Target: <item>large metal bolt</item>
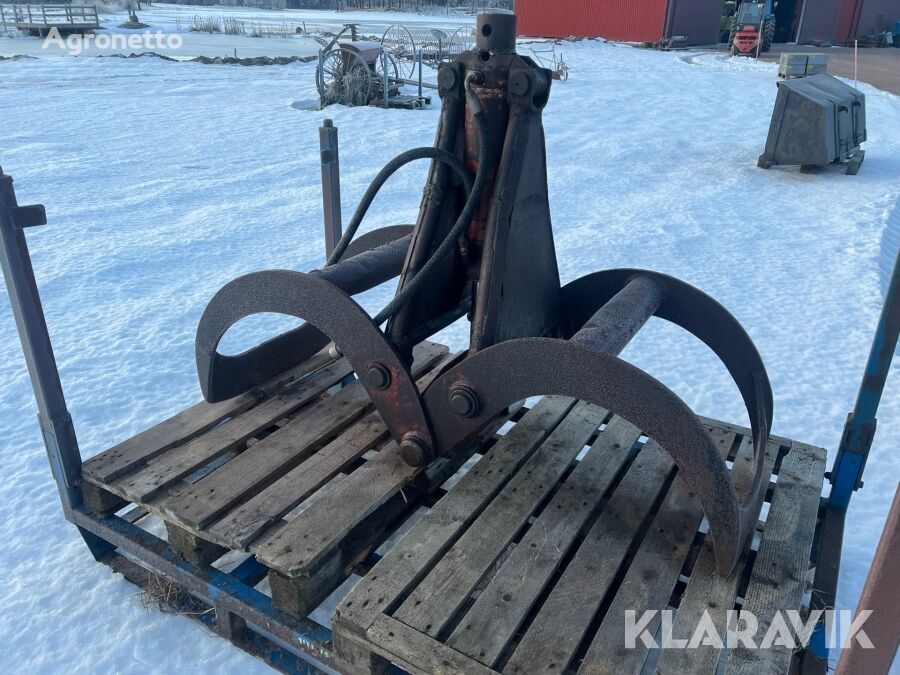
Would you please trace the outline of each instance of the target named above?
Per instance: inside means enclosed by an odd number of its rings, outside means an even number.
[[[474,417],[478,415],[480,404],[478,397],[474,390],[465,385],[457,385],[451,389],[449,396],[449,404],[451,409],[457,416],[464,417]]]
[[[525,72],[520,70],[510,73],[508,85],[511,93],[517,96],[524,96],[529,91],[531,84],[529,79]]]
[[[383,390],[388,388],[391,383],[391,375],[389,370],[382,364],[377,363],[370,366],[366,372],[366,384],[376,389]]]
[[[451,90],[456,85],[457,79],[457,73],[455,67],[447,65],[440,68],[438,75],[438,85],[444,90]]]
[[[411,466],[422,466],[426,464],[431,453],[426,443],[413,432],[409,432],[404,436],[399,447],[401,456],[406,463]]]

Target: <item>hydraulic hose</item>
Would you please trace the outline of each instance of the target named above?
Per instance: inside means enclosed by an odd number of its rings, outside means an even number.
[[[380,190],[390,177],[405,165],[420,159],[432,159],[448,165],[457,173],[465,185],[467,193],[471,192],[473,184],[471,173],[462,160],[455,155],[443,149],[431,147],[421,147],[407,150],[390,161],[374,178],[363,197],[347,228],[327,261],[327,265],[334,265],[339,261],[356,234],[369,208]]]
[[[477,173],[473,183],[470,171],[459,157],[442,149],[430,147],[415,148],[402,153],[388,163],[375,177],[363,197],[353,217],[327,262],[328,266],[336,264],[341,258],[357,232],[366,213],[380,190],[389,178],[406,164],[421,159],[432,159],[446,164],[458,174],[464,183],[468,194],[466,202],[454,225],[425,264],[381,311],[373,320],[376,325],[382,325],[404,304],[422,288],[442,259],[449,254],[470,225],[481,200],[490,173],[486,168],[489,161],[488,132],[487,120],[480,100],[471,87],[482,79],[479,74],[472,72],[467,75],[465,81],[466,100],[474,115],[479,143]]]
[[[374,323],[380,326],[386,321],[404,304],[423,287],[442,259],[452,251],[469,226],[481,201],[481,197],[490,175],[488,168],[490,157],[490,149],[487,142],[488,132],[487,119],[480,101],[472,89],[472,85],[477,83],[480,78],[477,73],[469,73],[465,80],[465,84],[467,103],[473,111],[478,134],[479,147],[478,154],[478,169],[474,183],[466,202],[456,222],[426,263],[392,300],[373,319]]]

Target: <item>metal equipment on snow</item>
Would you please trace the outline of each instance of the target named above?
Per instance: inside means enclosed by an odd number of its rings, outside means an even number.
[[[845,163],[847,174],[856,175],[866,155],[859,147],[867,139],[865,97],[862,93],[831,75],[818,74],[803,78],[778,82],[778,92],[764,152],[758,160],[758,167],[767,168],[773,165],[800,165],[805,170],[833,163]]]
[[[198,371],[204,396],[211,402],[230,398],[331,344],[350,362],[409,464],[425,464],[475,435],[497,412],[527,397],[544,394],[564,395],[596,403],[631,421],[668,451],[705,511],[720,573],[730,573],[755,525],[757,509],[766,487],[761,475],[773,410],[772,392],[763,362],[746,332],[720,304],[694,287],[666,275],[638,269],[606,270],[561,286],[551,231],[542,112],[550,93],[552,74],[516,52],[515,16],[488,13],[479,17],[476,48],[441,66],[438,78],[443,107],[434,147],[408,150],[393,160],[377,176],[324,268],[307,273],[279,270],[258,272],[236,279],[217,292],[200,321],[196,342]],[[667,386],[617,356],[652,315],[673,322],[700,338],[722,359],[742,394],[753,429],[757,473],[748,494],[738,497],[724,460],[700,420]],[[419,158],[433,162],[416,226],[380,229],[353,239],[380,186],[400,167]],[[412,346],[464,316],[471,320],[470,349],[420,393],[410,372]],[[215,349],[228,328],[244,317],[269,311],[305,319],[304,325],[238,356],[222,356]],[[399,276],[398,294],[375,318],[369,316],[351,296]]]

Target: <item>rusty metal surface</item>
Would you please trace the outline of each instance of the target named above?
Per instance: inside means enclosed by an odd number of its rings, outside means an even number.
[[[199,323],[195,343],[195,354],[201,390],[206,400],[212,402],[226,400],[252,388],[283,371],[304,361],[328,344],[329,338],[311,323],[307,323],[282,335],[276,337],[238,355],[224,355],[217,352],[217,346],[225,332],[237,319],[224,326],[212,326],[213,317],[230,314],[234,309],[226,304],[233,302],[231,294],[223,294],[221,290],[210,302]],[[397,276],[408,246],[408,238],[402,237],[377,248],[348,258],[320,273],[323,278],[345,294],[357,294]],[[268,311],[263,309],[252,311],[246,300],[241,302],[242,311],[248,312],[245,316]],[[380,236],[373,233],[372,240]],[[360,247],[365,245],[362,238]]]
[[[668,451],[700,501],[709,521],[719,572],[727,575],[737,561],[745,539],[753,529],[765,488],[763,464],[773,412],[772,392],[762,361],[750,338],[731,315],[709,296],[674,278],[648,271],[627,269],[599,272],[571,283],[563,289],[563,309],[571,326],[580,326],[570,340],[544,338],[507,341],[473,355],[443,375],[426,392],[425,405],[441,453],[470,437],[494,414],[516,401],[540,394],[558,394],[590,401],[613,411],[636,425]],[[652,314],[672,322],[697,336],[718,355],[734,379],[745,402],[751,422],[756,463],[754,478],[745,500],[740,504],[724,462],[699,419],[675,394],[651,376],[615,357]]]
[[[198,366],[210,354],[216,354],[216,347],[227,330],[241,319],[260,313],[281,314],[303,319],[330,338],[357,373],[376,407],[395,436],[401,439],[408,434],[414,434],[432,448],[431,434],[415,384],[407,366],[368,315],[353,299],[333,283],[314,275],[284,270],[272,270],[245,275],[229,283],[218,292],[205,311],[198,328],[197,341]],[[384,381],[374,383],[363,375],[371,371],[384,372]],[[215,377],[216,369],[208,369],[200,374]],[[207,389],[216,382],[206,382]]]

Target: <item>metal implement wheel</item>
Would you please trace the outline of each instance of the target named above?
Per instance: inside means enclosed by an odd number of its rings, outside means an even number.
[[[415,71],[418,54],[415,40],[411,32],[404,25],[396,24],[389,27],[382,36],[381,43],[385,50],[389,52],[396,59],[401,76],[405,78],[412,78]]]
[[[387,69],[389,97],[397,93],[398,80],[400,73],[396,59],[388,52],[384,52],[382,56],[377,59],[374,65],[375,72],[373,78],[372,90],[373,98],[377,100],[382,100],[384,96],[385,60]]]
[[[449,37],[446,49],[446,58],[449,60],[454,58],[463,52],[468,50],[472,41],[466,39],[467,35],[463,31],[469,30],[460,27]]]
[[[323,106],[337,103],[352,106],[368,104],[371,99],[372,89],[372,71],[360,55],[343,47],[324,52],[316,71],[316,84]]]

